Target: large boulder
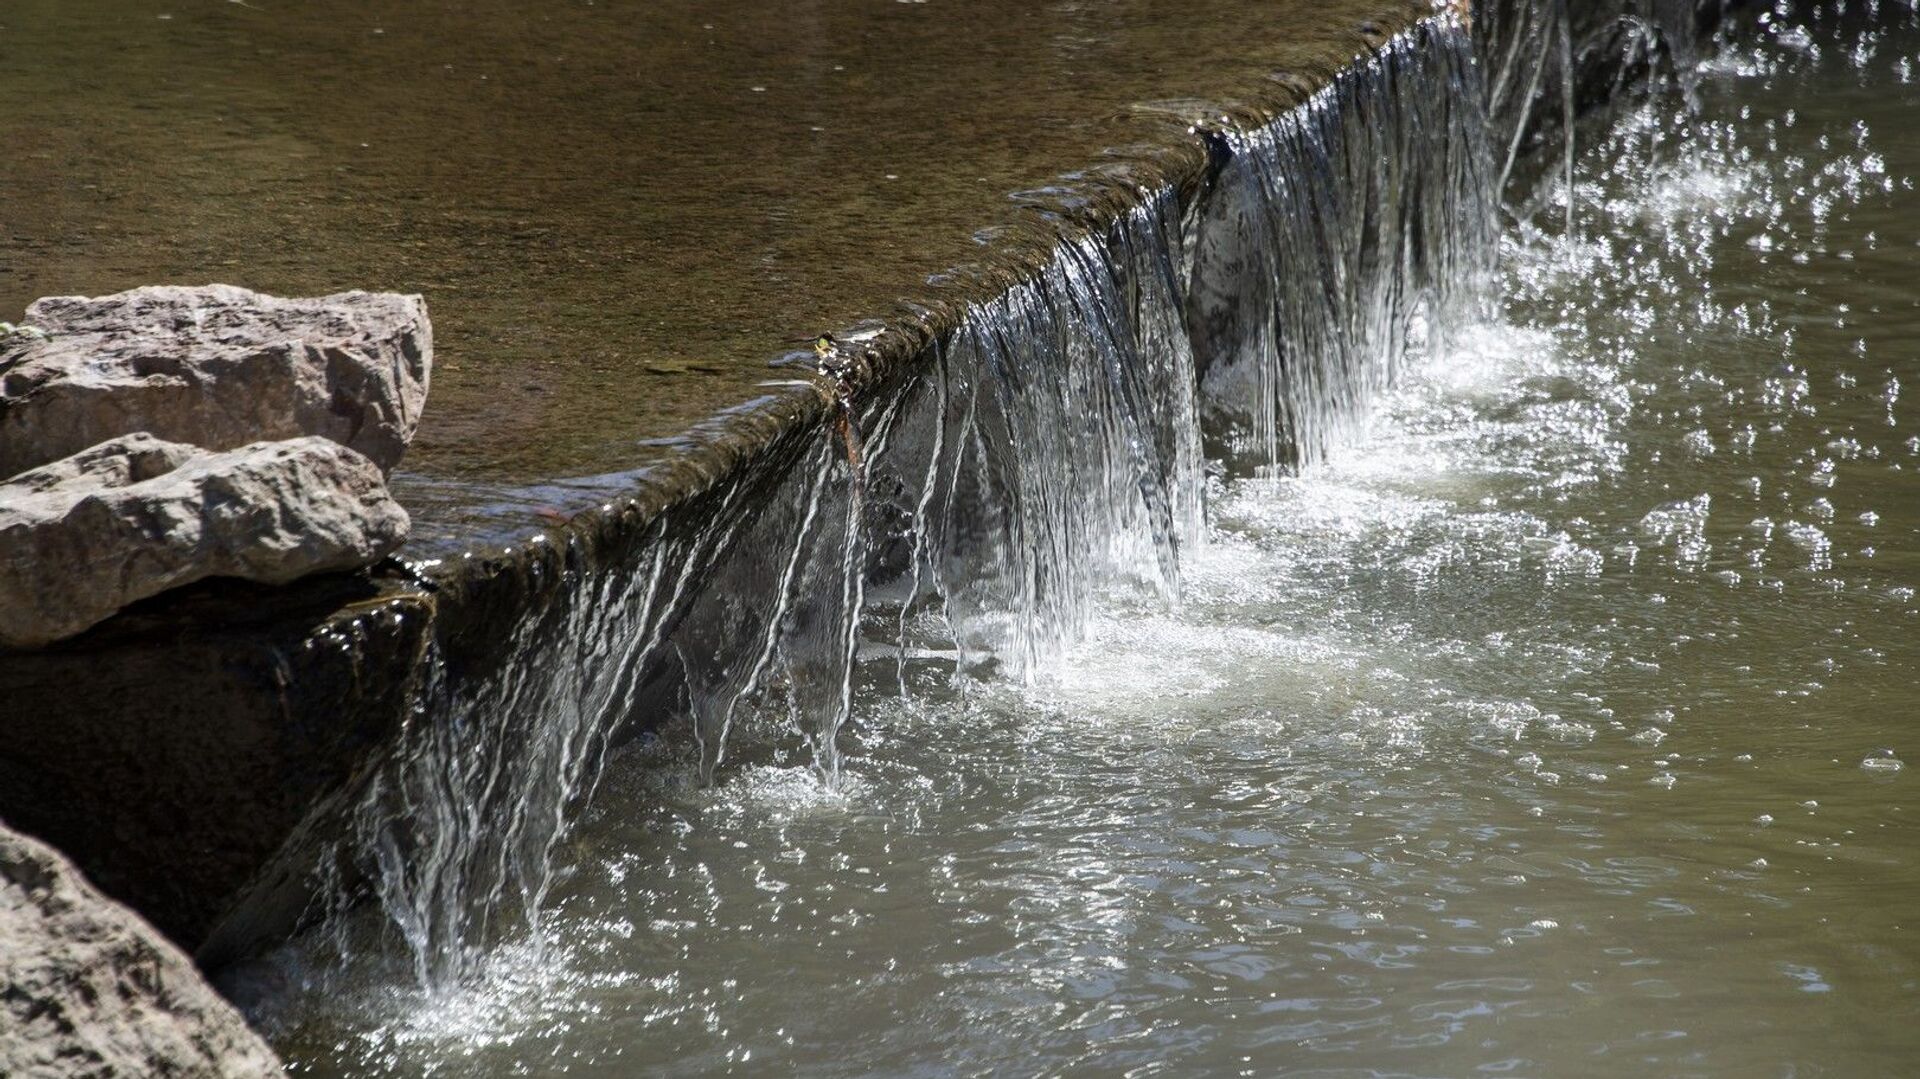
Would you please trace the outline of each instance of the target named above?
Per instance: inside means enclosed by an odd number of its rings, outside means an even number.
[[[356,569],[382,557],[404,542],[410,520],[390,495],[380,472],[366,457],[319,436],[257,443],[217,453],[140,434],[118,438],[0,483],[0,647],[33,648],[76,634],[136,600],[215,575],[280,585],[315,572]]]
[[[33,302],[22,324],[30,330],[0,339],[0,479],[55,461],[117,436],[143,431],[168,440],[225,451],[259,441],[319,435],[359,451],[386,473],[397,464],[414,434],[428,389],[432,347],[430,322],[421,296],[353,292],[313,299],[282,299],[228,285],[202,287],[148,286],[104,297],[48,297]]]
[[[0,1074],[18,1079],[107,1079],[111,1077],[261,1077],[282,1075],[281,1063],[235,1009],[205,983],[189,959],[138,916],[97,892],[63,856],[46,846],[0,826]]]

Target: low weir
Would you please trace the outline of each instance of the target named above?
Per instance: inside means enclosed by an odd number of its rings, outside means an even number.
[[[1341,439],[1387,382],[1416,322],[1438,333],[1481,300],[1491,247],[1492,189],[1471,39],[1463,22],[1441,16],[1396,36],[1272,125],[1210,135],[1211,167],[1201,190],[1184,202],[1174,190],[1135,192],[1112,224],[1072,227],[1034,272],[905,355],[874,338],[872,379],[856,388],[866,452],[855,462],[816,419],[789,427],[704,496],[643,519],[634,506],[602,508],[520,560],[521,586],[543,598],[489,623],[499,652],[485,665],[452,658],[449,643],[429,642],[398,747],[361,781],[330,859],[345,880],[366,880],[431,984],[456,984],[496,939],[490,924],[506,915],[536,921],[570,813],[590,792],[611,738],[686,708],[709,783],[745,702],[775,700],[804,734],[819,771],[831,783],[862,640],[892,640],[899,653],[950,648],[962,673],[990,665],[995,677],[1034,680],[1078,637],[1095,594],[1119,586],[1178,603],[1182,550],[1204,540],[1203,429],[1242,467],[1268,470],[1296,466]]]
[[[38,712],[99,709],[188,670],[219,688],[221,723],[204,738],[249,746],[273,809],[255,813],[239,795],[171,827],[192,838],[157,850],[158,865],[193,867],[176,887],[161,869],[94,870],[217,968],[372,901],[424,987],[458,986],[503,938],[538,930],[561,842],[621,741],[690,735],[701,782],[723,782],[729,733],[750,713],[790,716],[825,782],[834,782],[858,666],[950,655],[955,675],[1035,682],[1082,632],[1095,597],[1121,590],[1177,607],[1185,559],[1206,540],[1210,460],[1234,476],[1288,474],[1353,438],[1413,342],[1441,342],[1484,312],[1502,217],[1534,217],[1587,114],[1633,91],[1682,78],[1722,14],[1717,4],[1656,0],[1592,6],[1542,0],[1409,14],[1406,26],[1362,28],[1371,46],[1327,83],[1276,82],[1276,99],[1226,110],[1180,103],[1191,137],[1150,168],[1116,168],[1037,198],[1053,234],[1018,273],[971,283],[972,297],[842,334],[864,367],[849,386],[861,439],[836,434],[832,403],[801,362],[769,370],[767,395],[698,427],[628,488],[533,538],[420,563],[431,586],[331,584],[298,612],[235,625],[231,598],[194,599],[181,635],[171,611],[0,669],[0,692]],[[140,756],[125,734],[46,736],[24,723],[8,752],[24,763]],[[23,779],[19,822],[57,839],[84,833],[87,810]],[[190,767],[130,787],[195,783]],[[146,722],[179,722],[180,706],[163,702]]]
[[[608,504],[479,573],[443,570],[434,606],[472,605],[485,614],[432,621],[395,745],[351,789],[320,864],[343,901],[369,887],[429,985],[456,985],[493,945],[500,919],[537,926],[557,844],[594,786],[610,742],[686,713],[708,783],[748,702],[785,711],[831,783],[863,642],[890,641],[901,656],[950,649],[957,670],[1031,682],[1080,634],[1093,597],[1116,587],[1179,603],[1182,551],[1204,541],[1206,458],[1245,474],[1291,471],[1353,437],[1415,336],[1439,336],[1483,311],[1494,246],[1498,189],[1539,108],[1492,124],[1474,35],[1464,19],[1439,14],[1397,34],[1273,121],[1245,127],[1200,120],[1207,167],[1190,187],[1101,189],[1027,277],[913,338],[894,328],[849,335],[873,368],[855,390],[866,452],[853,460],[826,423],[826,406],[806,388],[753,446],[703,491],[650,512],[644,499]],[[1527,81],[1570,69],[1566,10],[1521,8],[1507,44],[1485,32],[1478,43],[1507,68],[1540,54]],[[1686,50],[1706,23],[1689,5],[1679,16],[1624,18],[1636,32],[1590,64]],[[420,616],[399,598],[384,618]]]

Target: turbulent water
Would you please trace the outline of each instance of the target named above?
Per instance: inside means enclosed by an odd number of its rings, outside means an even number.
[[[870,392],[840,387],[824,436],[790,423],[706,496],[674,504],[642,527],[631,499],[601,509],[613,535],[584,532],[527,550],[523,569],[494,575],[523,590],[477,655],[454,628],[424,647],[409,718],[392,747],[308,826],[323,842],[288,844],[287,874],[314,866],[323,903],[347,909],[370,890],[428,988],[464,983],[518,914],[536,935],[570,809],[591,797],[610,736],[689,714],[702,784],[713,782],[739,720],[759,709],[788,716],[824,779],[836,782],[864,630],[881,640],[906,695],[906,657],[944,655],[960,676],[1041,682],[1085,632],[1102,589],[1135,589],[1163,606],[1180,603],[1182,558],[1205,542],[1200,402],[1250,401],[1263,440],[1228,433],[1236,463],[1261,471],[1315,456],[1360,423],[1417,329],[1436,340],[1481,296],[1492,233],[1471,42],[1461,21],[1442,16],[1395,37],[1269,128],[1236,137],[1210,194],[1185,207],[1174,191],[1125,193],[1137,202],[1108,228],[1062,237],[1044,263],[929,344],[899,375]],[[859,367],[863,337],[851,333],[838,360]]]
[[[824,785],[780,701],[744,702],[715,787],[700,786],[697,740],[673,733],[616,757],[586,822],[559,852],[542,934],[490,949],[462,987],[423,995],[401,955],[365,949],[342,971],[311,941],[241,976],[284,1054],[318,1074],[1270,1074],[1892,1074],[1920,1052],[1920,831],[1915,828],[1913,690],[1920,671],[1920,359],[1919,28],[1892,29],[1774,30],[1705,64],[1687,100],[1657,100],[1577,158],[1571,235],[1557,207],[1502,243],[1497,313],[1405,357],[1401,382],[1298,476],[1212,482],[1205,535],[1177,542],[1182,602],[1170,606],[1157,588],[1112,588],[1027,658],[983,669],[909,626],[919,652],[894,655],[897,613],[870,616],[836,782]],[[1184,514],[1175,483],[1115,523],[1060,517],[1063,557],[1132,560],[1140,579],[1165,583],[1162,548]],[[1120,431],[1074,459],[1116,465],[1138,451]],[[1035,473],[1021,489],[1052,499],[1064,480]],[[946,415],[964,377],[928,388]],[[974,342],[953,372],[1007,345]],[[1086,303],[1065,261],[1056,285]],[[1094,545],[1097,524],[1134,542]],[[1096,588],[1092,572],[1045,590]],[[1076,371],[1105,378],[1097,348]]]

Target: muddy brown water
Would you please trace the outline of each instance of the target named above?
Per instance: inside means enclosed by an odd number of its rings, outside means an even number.
[[[1189,116],[1233,104],[1286,102],[1425,9],[1406,0],[985,3],[826,2],[717,4],[591,0],[382,3],[369,0],[17,0],[0,11],[0,318],[42,294],[103,293],[148,283],[224,281],[290,295],[364,288],[424,293],[436,324],[437,361],[429,406],[399,485],[429,534],[470,511],[538,526],[526,508],[573,498],[553,481],[638,469],[667,451],[647,443],[766,393],[767,362],[816,332],[980,294],[979,282],[1048,247],[1049,220],[1103,184],[1086,170],[1108,169],[1122,183],[1155,178],[1195,143],[1182,135]]]

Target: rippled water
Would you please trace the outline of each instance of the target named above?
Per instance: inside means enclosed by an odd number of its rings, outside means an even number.
[[[379,959],[260,1005],[285,1054],[325,1074],[1153,1074],[1898,1074],[1920,1048],[1920,832],[1913,817],[1920,659],[1920,195],[1920,28],[1782,35],[1711,62],[1690,115],[1662,102],[1583,156],[1575,238],[1516,235],[1504,250],[1504,315],[1414,366],[1362,439],[1296,479],[1239,483],[1214,492],[1211,544],[1190,559],[1181,609],[1116,595],[1063,667],[1036,688],[954,681],[939,656],[913,659],[904,701],[889,657],[867,663],[838,789],[820,787],[800,740],[771,718],[742,740],[717,789],[697,789],[687,737],[638,748],[617,762],[573,844],[546,944],[501,948],[479,986],[425,1002]],[[301,962],[286,956],[259,977],[300,977]]]

